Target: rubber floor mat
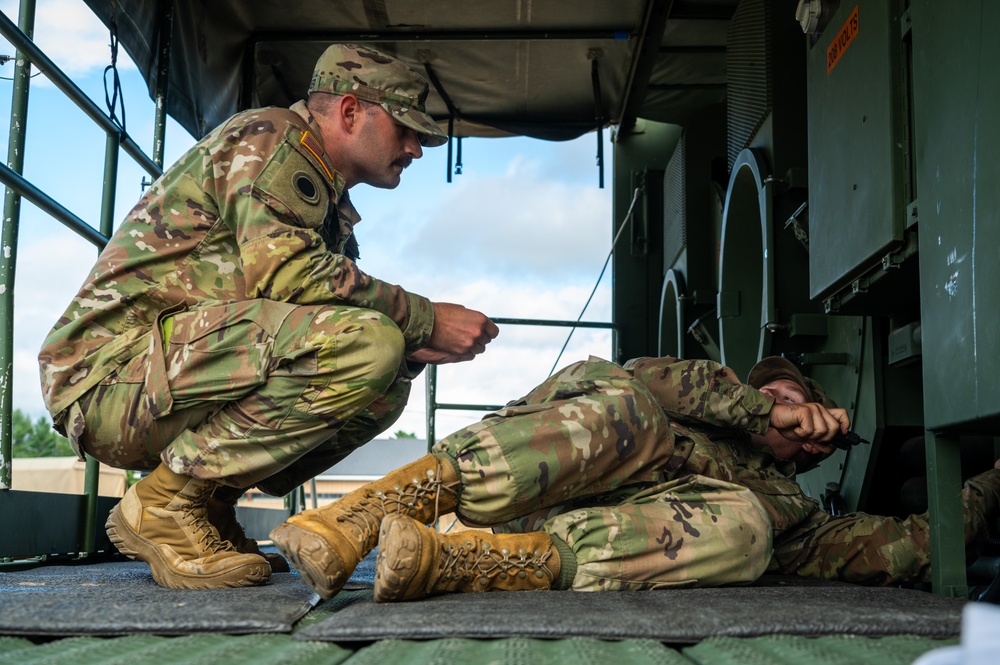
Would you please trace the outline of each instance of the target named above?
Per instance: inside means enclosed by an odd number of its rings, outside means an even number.
[[[294,638],[343,642],[390,639],[499,638],[516,636],[554,639],[576,637],[607,639],[650,639],[668,643],[689,644],[714,636],[745,637],[778,634],[809,636],[850,634],[859,636],[912,635],[940,638],[959,635],[963,601],[912,590],[868,587],[774,576],[752,587],[593,593],[567,591],[449,594],[414,602],[377,604],[370,600],[356,601],[323,621],[297,632]]]
[[[45,566],[26,571],[0,573],[0,634],[26,636],[118,635],[136,633],[175,635],[203,632],[235,634],[291,632],[293,625],[317,603],[319,598],[296,573],[273,574],[265,586],[215,590],[176,590],[159,587],[154,581],[146,564],[135,562],[115,562],[87,565]]]

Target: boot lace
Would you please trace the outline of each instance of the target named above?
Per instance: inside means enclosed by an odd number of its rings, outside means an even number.
[[[259,553],[257,541],[247,536],[246,532],[236,517],[236,508],[235,504],[213,495],[206,500],[214,503],[216,513],[206,520],[218,531],[220,540],[228,542],[235,551],[242,553]],[[212,513],[213,508],[208,508],[206,515]]]
[[[337,517],[337,521],[349,523],[356,529],[359,539],[373,547],[377,539],[380,523],[386,514],[395,513],[403,513],[415,518],[418,517],[418,510],[432,498],[434,502],[433,522],[438,519],[441,493],[448,492],[457,497],[460,482],[443,483],[441,479],[441,466],[439,462],[436,471],[427,470],[427,479],[412,478],[410,482],[402,486],[398,485],[388,490],[368,490],[362,500],[350,506],[345,507],[345,512]]]
[[[207,518],[207,509],[206,504],[214,489],[210,484],[196,490],[190,501],[179,507],[188,525],[198,536],[196,544],[202,548],[210,554],[216,554],[220,552],[232,552],[236,551],[232,544],[227,540],[223,540],[218,531]]]
[[[552,548],[543,552],[539,550],[530,552],[525,548],[520,548],[517,552],[513,552],[508,548],[494,549],[490,542],[482,541],[478,553],[472,543],[468,541],[462,544],[441,543],[444,556],[439,559],[438,568],[441,581],[475,581],[481,588],[485,588],[495,579],[505,580],[512,575],[523,578],[530,574],[540,579],[546,576],[551,583],[555,576],[547,564],[552,555]]]

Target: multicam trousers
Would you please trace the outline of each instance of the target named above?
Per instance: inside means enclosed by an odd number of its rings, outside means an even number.
[[[858,513],[834,517],[818,509],[804,521],[774,539],[774,550],[768,572],[786,573],[872,585],[896,585],[901,583],[930,581],[930,542],[928,513],[912,515],[904,519]],[[964,508],[964,531],[967,561],[974,561],[996,523],[1000,505],[1000,470],[992,469],[966,480],[962,493]]]
[[[120,367],[74,405],[85,424],[77,440],[80,447],[100,461],[123,469],[154,469],[161,461],[177,472],[242,488],[256,485],[267,493],[282,495],[324,470],[391,425],[400,415],[409,393],[410,381],[402,371],[404,340],[395,323],[373,310],[336,306],[300,306],[268,300],[250,301],[208,304],[181,311],[163,313],[152,333],[150,348]]]
[[[434,453],[455,463],[464,485],[456,513],[469,524],[498,525],[505,531],[543,530],[571,547],[576,561],[562,561],[563,567],[575,565],[572,587],[579,590],[625,590],[683,586],[707,586],[751,582],[764,572],[770,556],[770,529],[766,512],[754,494],[745,487],[701,476],[690,476],[666,482],[664,471],[674,452],[673,433],[655,398],[617,364],[594,360],[570,366],[556,374],[524,398],[439,442]]]

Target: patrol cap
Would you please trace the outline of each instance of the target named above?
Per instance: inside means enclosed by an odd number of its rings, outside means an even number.
[[[425,79],[405,64],[372,48],[348,44],[335,44],[328,47],[317,61],[308,91],[338,94],[353,94],[362,100],[378,104],[404,125],[415,130],[422,145],[429,147],[439,146],[447,142],[447,135],[443,133],[435,121],[426,113],[425,104],[429,91],[429,85]]]
[[[826,408],[836,408],[836,403],[828,397],[824,388],[816,381],[803,375],[799,369],[791,362],[785,358],[778,356],[770,356],[761,360],[751,369],[746,383],[755,388],[759,388],[775,380],[787,379],[792,381],[802,388],[809,401],[820,403]]]

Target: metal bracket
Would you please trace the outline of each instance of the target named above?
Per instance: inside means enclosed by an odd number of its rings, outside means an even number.
[[[792,189],[804,189],[808,187],[808,174],[807,169],[800,167],[793,167],[787,170],[783,177],[778,177],[774,175],[769,175],[763,179],[763,184],[773,184],[779,187],[779,191],[785,192]]]
[[[904,259],[899,253],[888,253],[882,259],[882,268],[885,272],[891,269],[899,269]]]
[[[907,207],[907,219],[906,228],[908,229],[918,223],[918,201],[914,199]]]
[[[806,229],[798,219],[807,209],[808,205],[808,201],[804,201],[786,221],[784,225],[785,230],[791,228],[795,237],[808,252],[809,246],[809,242],[808,233]]]
[[[814,352],[816,353],[783,354],[797,364],[814,366],[817,365],[842,365],[846,366],[851,364],[851,357],[849,353],[833,352]]]

